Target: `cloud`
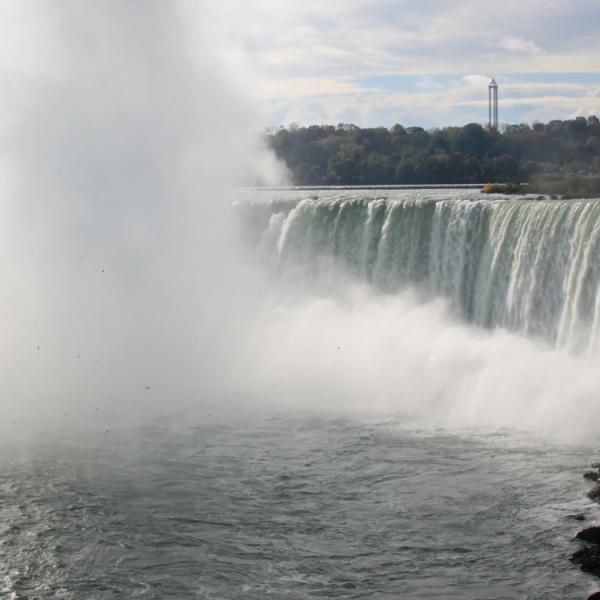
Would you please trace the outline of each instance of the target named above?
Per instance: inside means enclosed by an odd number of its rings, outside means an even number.
[[[525,40],[521,38],[512,36],[506,36],[501,39],[500,46],[505,49],[510,51],[526,53],[534,53],[541,52],[541,49],[533,41],[529,40]]]
[[[474,0],[422,0],[417,3],[407,0],[306,0],[301,3],[283,3],[278,0],[258,0],[254,2],[205,0],[202,4],[211,11],[210,21],[215,43],[229,49],[233,69],[253,75],[249,79],[249,91],[261,98],[269,124],[289,117],[325,115],[335,121],[357,112],[344,108],[360,99],[365,105],[358,113],[373,119],[373,123],[385,122],[389,115],[372,107],[382,105],[384,97],[394,99],[396,94],[412,94],[413,105],[420,104],[420,91],[445,91],[444,77],[461,78],[477,72],[486,80],[492,75],[504,76],[505,81],[520,73],[570,73],[576,67],[578,72],[599,73],[597,57],[600,52],[600,41],[596,34],[596,25],[600,20],[600,5],[590,0],[575,3],[564,0],[490,0],[484,4]],[[363,83],[366,78],[397,76],[421,77],[420,86],[375,89]],[[441,97],[445,114],[455,123],[465,116],[458,108],[451,109],[448,97]],[[422,123],[432,123],[431,111],[438,112],[435,106],[422,105],[422,113],[411,112]],[[485,85],[479,92],[485,100]],[[542,97],[546,93],[539,87],[538,92]],[[568,116],[557,110],[556,116]]]
[[[352,122],[361,126],[389,126],[397,122],[407,125],[417,125],[427,127],[439,127],[449,125],[460,125],[470,122],[486,123],[487,119],[487,87],[489,79],[486,75],[472,74],[459,78],[435,77],[424,87],[418,79],[414,90],[357,89],[352,93],[297,97],[292,100],[280,98],[275,105],[274,113],[282,123],[325,123]],[[500,77],[500,119],[501,123],[527,122],[565,118],[581,115],[600,114],[600,98],[597,94],[600,86],[558,82],[550,83],[528,83]]]

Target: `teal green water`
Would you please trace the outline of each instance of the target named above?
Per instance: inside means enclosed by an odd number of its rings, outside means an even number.
[[[415,287],[428,296],[441,296],[449,299],[459,315],[471,322],[487,327],[500,327],[542,338],[561,348],[595,355],[600,345],[600,201],[562,201],[521,198],[484,197],[477,191],[368,191],[337,191],[298,192],[256,193],[238,204],[247,238],[279,272],[300,274],[309,279],[327,278],[333,270],[343,269],[354,278],[369,282],[382,291],[391,292],[408,287]]]

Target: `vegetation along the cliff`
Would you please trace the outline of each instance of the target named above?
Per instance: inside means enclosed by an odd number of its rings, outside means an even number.
[[[594,116],[563,121],[505,126],[499,131],[490,131],[478,124],[427,130],[417,127],[360,128],[352,124],[316,125],[304,127],[291,126],[274,130],[268,133],[270,145],[289,168],[294,183],[298,185],[391,185],[531,182],[531,189],[541,193],[576,194],[580,189],[595,194],[600,180],[600,121]]]

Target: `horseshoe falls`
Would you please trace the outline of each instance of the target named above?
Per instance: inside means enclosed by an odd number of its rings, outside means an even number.
[[[240,60],[235,13],[245,22],[262,3],[165,1],[0,0],[0,251],[0,598],[15,600],[390,600],[580,600],[600,587],[570,563],[579,516],[589,523],[600,520],[600,508],[589,501],[581,474],[598,457],[600,412],[600,203],[483,197],[479,192],[451,190],[249,190],[236,187],[256,180],[274,185],[286,175],[264,142],[262,115],[246,101],[264,95]],[[218,49],[226,28],[236,38],[235,47]],[[218,20],[209,5],[228,7]]]
[[[455,314],[466,322],[487,328],[501,328],[544,341],[556,348],[591,355],[597,352],[600,340],[600,201],[561,201],[546,199],[486,197],[477,192],[387,192],[387,196],[355,191],[350,193],[323,192],[321,197],[299,197],[299,192],[283,192],[237,204],[245,240],[279,277],[299,277],[308,282],[330,278],[333,272],[341,271],[383,293],[392,294],[406,288],[416,289],[422,298],[440,297],[449,301]]]

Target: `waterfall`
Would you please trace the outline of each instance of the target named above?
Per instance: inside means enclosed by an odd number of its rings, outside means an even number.
[[[389,294],[411,286],[426,295],[446,297],[462,319],[486,327],[500,327],[546,340],[557,347],[576,352],[594,353],[600,344],[600,201],[569,201],[487,198],[465,193],[460,197],[423,197],[414,194],[392,199],[351,197],[327,199],[311,198],[292,201],[246,202],[238,205],[246,238],[279,273],[292,272],[308,278],[327,278],[331,264]]]

